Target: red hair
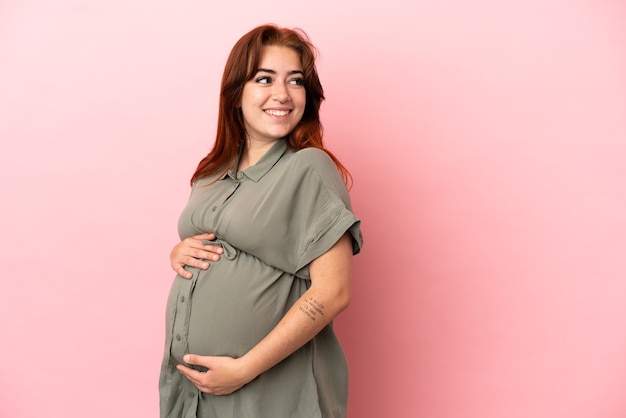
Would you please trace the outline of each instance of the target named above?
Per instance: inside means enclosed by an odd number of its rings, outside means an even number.
[[[262,25],[245,34],[234,46],[227,60],[221,83],[216,140],[212,149],[200,162],[191,179],[192,184],[197,180],[221,172],[225,173],[233,162],[246,136],[243,116],[240,105],[244,84],[253,78],[258,68],[263,46],[282,46],[294,49],[299,54],[304,74],[304,83],[306,94],[306,103],[302,119],[286,139],[289,147],[296,151],[304,148],[313,147],[324,150],[333,160],[346,183],[351,181],[350,173],[341,163],[323,144],[323,130],[319,115],[319,109],[324,98],[323,89],[318,76],[315,64],[316,50],[305,33],[299,29],[281,28],[275,25]]]

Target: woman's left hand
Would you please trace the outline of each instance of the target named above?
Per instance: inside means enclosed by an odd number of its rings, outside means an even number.
[[[190,368],[180,364],[177,367],[180,373],[190,380],[197,388],[203,392],[215,395],[227,395],[239,389],[255,377],[248,377],[241,361],[237,359],[225,356],[202,356],[190,354],[184,356],[184,361],[188,364],[202,366],[208,369],[205,373]]]

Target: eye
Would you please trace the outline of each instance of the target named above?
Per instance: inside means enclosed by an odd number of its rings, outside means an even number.
[[[260,84],[270,84],[272,80],[271,81],[271,77],[267,76],[261,76],[263,77],[258,77],[255,81]]]
[[[295,79],[291,79],[289,83],[295,85],[300,86],[304,86],[304,79],[302,78],[293,78]]]

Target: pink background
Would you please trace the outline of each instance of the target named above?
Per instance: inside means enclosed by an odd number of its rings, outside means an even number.
[[[167,254],[176,241],[176,223],[189,191],[187,182],[199,158],[208,151],[214,134],[219,82],[226,56],[236,39],[257,24],[271,22],[304,28],[321,51],[319,68],[328,99],[323,108],[327,142],[353,172],[353,206],[363,222],[366,247],[355,260],[353,303],[336,323],[351,365],[351,418],[560,418],[623,418],[626,414],[626,77],[626,8],[620,0],[414,1],[220,2],[145,0],[78,1],[5,0],[0,3],[0,185],[2,192],[0,326],[0,417],[157,417],[157,378],[162,353],[164,304],[172,277]]]

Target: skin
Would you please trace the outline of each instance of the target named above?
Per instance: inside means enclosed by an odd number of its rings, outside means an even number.
[[[180,364],[177,369],[203,392],[219,395],[229,394],[240,388],[290,355],[310,340],[348,306],[350,297],[352,258],[352,239],[346,232],[327,252],[310,263],[311,286],[296,302],[279,323],[265,338],[243,356],[237,359],[225,356],[203,356],[189,354],[184,357],[185,363],[207,367],[208,371],[200,372]],[[241,106],[248,135],[238,169],[243,170],[257,162],[271,148],[274,143],[291,132],[301,119],[306,100],[306,92],[300,81],[302,67],[297,53],[290,48],[275,46],[264,47],[256,76],[244,85]],[[219,246],[201,244],[203,240],[215,239],[215,234],[202,234],[185,239],[175,246],[170,255],[173,269],[183,277],[191,278],[191,274],[183,269],[185,265],[208,269],[210,264],[205,260],[218,261],[223,251]]]
[[[347,233],[328,251],[310,264],[311,286],[296,302],[279,323],[265,338],[243,356],[237,359],[225,356],[202,356],[189,354],[184,357],[185,363],[203,366],[210,369],[206,372],[200,372],[179,364],[177,369],[203,392],[219,395],[229,394],[240,388],[290,355],[310,340],[348,306],[350,295],[352,248],[351,238]]]
[[[299,123],[302,117],[306,103],[306,93],[303,83],[303,74],[299,56],[293,49],[279,46],[268,46],[263,48],[257,71],[251,80],[244,85],[240,104],[243,115],[247,138],[238,169],[241,171],[254,164],[280,139],[288,135]]]
[[[188,279],[192,279],[192,273],[184,269],[187,266],[195,267],[206,270],[211,264],[205,260],[208,260],[215,262],[219,261],[221,254],[223,254],[223,248],[217,245],[207,245],[203,244],[202,240],[213,240],[216,238],[215,234],[210,233],[206,233],[186,238],[176,245],[172,250],[170,254],[171,268],[179,275],[184,278]]]
[[[302,82],[302,68],[298,54],[290,48],[278,46],[268,46],[263,49],[259,65],[259,70],[244,86],[240,106],[242,110],[247,136],[245,147],[237,170],[241,171],[256,163],[273,145],[276,141],[288,135],[297,125],[302,117],[306,103],[306,92]],[[174,247],[170,255],[171,267],[182,277],[190,279],[193,275],[184,269],[185,265],[205,269],[209,269],[209,263],[205,260],[218,261],[223,251],[221,247],[214,245],[203,245],[202,240],[215,240],[215,234],[201,234],[184,239]],[[288,111],[288,115],[278,116],[269,112]]]

